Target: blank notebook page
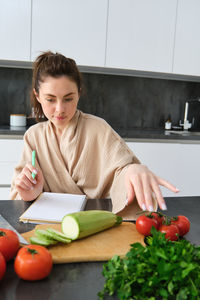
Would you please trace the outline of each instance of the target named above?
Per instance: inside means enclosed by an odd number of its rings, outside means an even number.
[[[84,195],[65,194],[59,193],[51,193],[43,192],[35,201],[20,217],[20,220],[40,220],[61,222],[63,217],[67,214],[80,211],[84,208],[86,200],[86,196]]]

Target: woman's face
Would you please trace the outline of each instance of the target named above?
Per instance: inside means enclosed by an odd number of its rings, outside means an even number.
[[[76,111],[79,98],[78,89],[76,83],[66,76],[63,76],[56,78],[49,76],[44,79],[44,82],[40,83],[39,94],[35,93],[37,99],[40,103],[42,107],[44,115],[55,125],[56,129],[63,130],[69,122],[73,117]]]

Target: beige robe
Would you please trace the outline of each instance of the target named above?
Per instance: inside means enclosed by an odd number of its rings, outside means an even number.
[[[125,207],[126,201],[126,195],[124,175],[128,166],[133,163],[139,163],[139,161],[128,147],[122,138],[102,119],[92,115],[86,114],[78,110],[64,131],[61,138],[59,146],[51,121],[47,121],[39,123],[29,128],[24,135],[24,148],[20,162],[15,169],[11,187],[10,199],[21,199],[15,187],[15,179],[27,162],[31,162],[31,156],[32,150],[36,150],[36,167],[38,163],[44,175],[44,191],[48,192],[84,194],[91,199],[111,198],[113,207],[113,212],[120,214],[126,219],[136,219],[135,212],[141,210],[138,205],[136,200],[127,208]]]

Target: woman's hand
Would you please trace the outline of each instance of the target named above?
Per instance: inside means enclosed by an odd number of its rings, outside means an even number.
[[[146,210],[153,211],[153,207],[152,196],[154,194],[159,206],[162,210],[166,210],[167,208],[160,189],[159,185],[165,186],[167,188],[176,193],[180,191],[174,186],[167,181],[157,176],[150,171],[146,166],[139,164],[132,164],[128,167],[125,178],[125,181],[127,196],[128,205],[133,201],[136,196],[138,203],[142,210]]]
[[[39,169],[36,170],[30,163],[27,163],[20,173],[16,178],[15,183],[16,188],[21,198],[26,201],[30,201],[36,199],[43,190],[44,180],[44,178],[41,170]],[[36,175],[35,179],[32,178],[32,172],[36,174]]]

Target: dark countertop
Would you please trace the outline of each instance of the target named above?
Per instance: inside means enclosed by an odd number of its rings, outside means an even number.
[[[134,129],[130,130],[118,130],[118,132],[122,138],[123,137],[126,141],[136,140],[134,139],[159,140],[166,140],[167,143],[169,140],[178,141],[200,141],[200,132],[184,131],[167,130],[157,129]]]
[[[17,127],[6,125],[0,125],[0,135],[11,135],[9,136],[15,135],[19,135],[23,136],[25,132],[28,128],[29,127],[18,127],[17,125]]]
[[[104,282],[104,278],[102,275],[102,270],[103,262],[74,263],[54,265],[51,273],[48,278],[37,282],[27,282],[18,278],[13,269],[13,260],[7,264],[7,270],[6,274],[0,283],[0,300],[33,300],[37,299],[62,300],[70,299],[81,300],[96,300],[98,291],[102,290]],[[185,237],[193,243],[200,244],[200,220],[199,216],[200,206],[200,196],[198,197],[172,197],[166,198],[165,197],[168,209],[166,214],[170,216],[179,215],[185,215],[190,219],[191,227],[190,231]],[[33,224],[25,224],[17,222],[19,217],[30,204],[19,200],[7,200],[3,201],[0,201],[0,212],[20,233],[31,230],[34,226]],[[98,209],[111,210],[111,204],[109,200],[103,199],[105,200],[87,200],[86,209]],[[117,299],[116,297],[107,297],[106,300]]]
[[[141,139],[150,140],[164,140],[167,142],[170,140],[175,142],[178,141],[189,141],[187,142],[193,141],[200,142],[200,132],[184,131],[170,131],[159,129],[133,129],[125,130],[117,129],[118,134],[127,141],[136,140],[134,139],[143,140]],[[29,127],[11,127],[7,125],[0,125],[0,134],[2,139],[4,135],[5,136],[10,136],[10,138],[14,137],[19,136],[22,138],[25,132]]]

